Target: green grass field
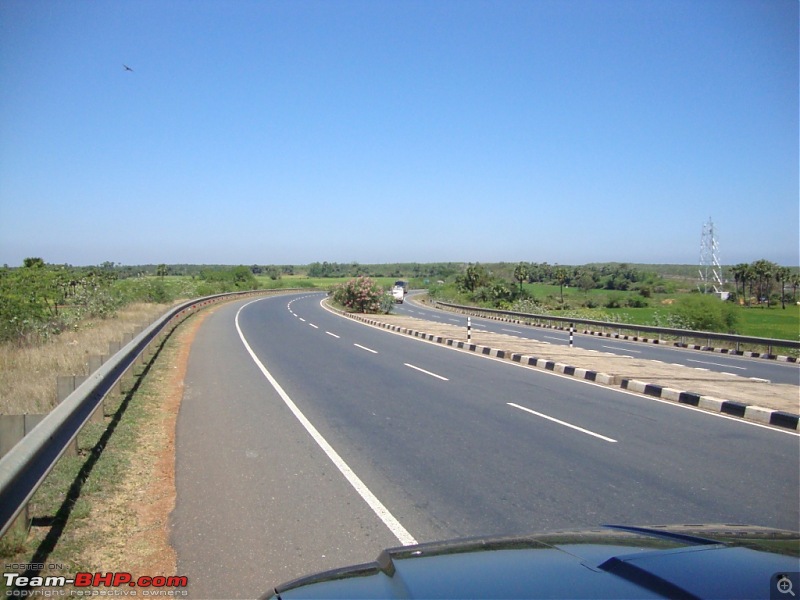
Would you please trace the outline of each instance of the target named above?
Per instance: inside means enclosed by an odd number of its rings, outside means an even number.
[[[800,340],[800,306],[787,303],[785,310],[778,304],[769,306],[736,307],[738,321],[735,332],[740,335],[780,339]],[[610,316],[615,320],[633,324],[650,325],[659,325],[659,316],[663,320],[672,310],[674,303],[682,296],[689,295],[684,293],[655,294],[647,300],[649,305],[644,308],[623,307],[619,308],[607,308],[602,305],[596,308],[580,308],[581,315],[588,319],[605,320]],[[634,292],[611,291],[596,289],[585,292],[578,289],[564,287],[563,294],[565,304],[577,308],[588,298],[602,303],[611,296],[616,296],[624,302],[627,297],[638,295]],[[529,291],[537,301],[554,300],[560,299],[561,290],[558,285],[525,284],[525,289]]]

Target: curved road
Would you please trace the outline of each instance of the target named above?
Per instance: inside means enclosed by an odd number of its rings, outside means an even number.
[[[680,348],[674,346],[606,338],[576,332],[574,336],[575,346],[615,354],[632,356],[638,359],[662,361],[700,369],[727,373],[743,377],[749,377],[774,383],[800,385],[800,364],[766,359],[735,356],[713,352]],[[568,345],[570,336],[567,331],[508,323],[472,316],[473,330],[483,330],[495,333],[511,335],[553,344]],[[415,303],[406,302],[395,306],[395,312],[412,317],[466,327],[467,316],[435,309]]]
[[[172,517],[173,542],[178,554],[178,573],[189,577],[191,597],[255,597],[273,585],[310,572],[374,559],[384,547],[463,536],[503,534],[592,526],[607,522],[644,524],[726,522],[800,529],[798,435],[443,347],[379,330],[334,315],[321,308],[322,293],[273,297],[224,305],[207,318],[193,345],[177,430],[176,453],[177,504]]]

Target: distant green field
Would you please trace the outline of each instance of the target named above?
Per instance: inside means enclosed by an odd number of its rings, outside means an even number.
[[[787,305],[785,311],[779,306],[768,309],[755,307],[750,308],[738,307],[738,321],[735,332],[740,335],[780,339],[800,340],[800,307]],[[656,325],[655,318],[659,313],[663,315],[669,312],[669,307],[660,307],[603,309],[597,309],[598,313],[617,315],[623,322],[645,325]]]
[[[628,297],[637,296],[637,292],[612,291],[600,289],[593,289],[585,292],[576,288],[563,287],[563,294],[566,312],[579,313],[580,318],[603,321],[608,320],[634,324],[659,326],[664,324],[676,301],[687,293],[653,294],[647,301],[649,306],[642,308],[625,307],[615,308],[605,308],[605,301],[612,296],[618,298],[624,303]],[[736,307],[738,318],[736,333],[740,335],[780,339],[800,340],[800,306],[788,303],[783,310],[780,305],[773,305],[769,308],[758,306],[749,307],[741,306]],[[538,302],[561,299],[561,291],[558,285],[532,284],[525,284],[524,287]],[[595,308],[587,308],[581,305],[589,298],[600,304]]]
[[[351,277],[340,277],[312,278],[301,275],[282,275],[281,279],[273,280],[267,276],[259,275],[256,278],[263,289],[302,288],[317,288],[326,290],[334,286],[345,282],[351,279]],[[379,285],[386,287],[392,286],[396,280],[395,278],[382,277],[372,278]]]

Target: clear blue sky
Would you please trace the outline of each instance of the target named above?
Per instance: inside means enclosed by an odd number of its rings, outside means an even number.
[[[602,261],[697,264],[703,223],[714,219],[724,265],[764,258],[786,265],[799,265],[798,6],[797,0],[331,1],[103,1],[0,0],[0,264],[19,265],[27,255],[75,265],[125,263],[305,264],[314,261],[360,262],[523,261],[575,264]]]

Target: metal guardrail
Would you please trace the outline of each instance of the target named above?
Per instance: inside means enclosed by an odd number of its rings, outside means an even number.
[[[525,313],[454,304],[436,301],[435,306],[443,306],[476,314],[502,315],[515,318],[537,324],[544,322],[550,322],[586,325],[602,329],[615,330],[619,332],[626,331],[634,332],[636,337],[641,337],[641,333],[655,334],[659,336],[659,341],[663,337],[669,337],[676,338],[680,344],[686,344],[686,339],[706,340],[707,346],[711,346],[711,341],[724,341],[735,345],[735,353],[741,353],[742,344],[766,347],[768,355],[773,355],[773,348],[800,349],[800,341],[796,341],[708,332],[640,325],[624,324],[582,319]]]
[[[200,308],[232,297],[301,291],[307,289],[278,289],[274,290],[260,290],[220,294],[192,300],[173,308],[148,327],[104,363],[98,370],[93,373],[0,460],[0,537],[4,535],[23,510],[41,484],[96,410],[101,407],[103,398],[118,385],[127,374],[138,364],[145,351],[154,343],[160,343],[162,337],[182,320]]]

